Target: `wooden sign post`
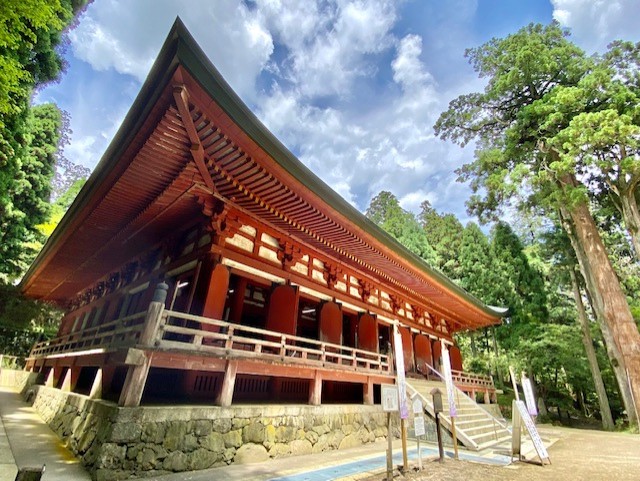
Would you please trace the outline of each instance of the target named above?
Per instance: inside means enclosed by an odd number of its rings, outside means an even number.
[[[387,481],[393,481],[393,476],[392,444],[392,437],[391,414],[394,412],[398,412],[399,408],[398,403],[398,390],[395,385],[383,384],[381,387],[381,396],[383,411],[387,413],[387,437],[388,441],[387,452]]]
[[[401,335],[398,329],[398,324],[393,324],[393,339],[394,355],[396,367],[396,383],[398,387],[399,408],[400,416],[401,435],[403,458],[403,471],[407,473],[408,467],[407,442],[407,436],[405,420],[409,417],[406,389],[405,369],[402,339]]]
[[[426,434],[424,418],[423,414],[423,406],[422,402],[420,398],[416,396],[413,401],[412,405],[414,416],[414,433],[416,437],[417,442],[418,460],[418,469],[422,471],[422,458],[420,446],[420,437]]]

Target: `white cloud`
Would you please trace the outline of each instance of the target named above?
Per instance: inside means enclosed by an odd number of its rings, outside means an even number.
[[[259,99],[259,115],[270,129],[299,155],[302,161],[351,203],[364,210],[372,196],[384,189],[393,191],[408,209],[418,211],[421,202],[427,198],[434,201],[439,197],[429,191],[440,187],[433,181],[443,168],[452,171],[455,167],[448,162],[446,150],[452,148],[434,138],[432,126],[443,105],[436,92],[435,82],[422,60],[422,39],[413,34],[394,41],[395,55],[388,65],[378,67],[389,69],[398,88],[390,90],[386,103],[374,106],[360,105],[355,110],[338,110],[332,107],[320,107],[309,104],[305,90],[298,88],[306,77],[296,78],[295,87],[286,89],[286,85],[276,84],[271,92]],[[367,62],[360,58],[365,67]]]
[[[390,31],[396,21],[395,4],[392,0],[317,2],[297,2],[273,0],[257,0],[258,10],[273,31],[275,37],[282,42],[288,53],[282,74],[297,86],[300,93],[309,96],[348,95],[354,78],[375,74],[375,67],[367,61],[367,55],[379,53],[393,46]]]
[[[399,28],[399,9],[406,3],[389,0],[329,0],[325,1],[259,0],[245,3],[238,0],[140,0],[132,3],[121,0],[95,0],[71,35],[73,54],[95,70],[87,83],[77,75],[78,59],[71,64],[77,74],[64,78],[62,84],[53,87],[58,93],[77,92],[65,107],[72,113],[73,138],[65,154],[71,159],[93,167],[97,163],[143,81],[176,15],[180,16],[198,43],[234,89],[240,94],[273,133],[319,176],[348,201],[363,211],[373,196],[383,189],[392,191],[406,208],[417,212],[422,201],[428,198],[436,208],[461,214],[463,201],[468,197],[468,186],[453,183],[455,168],[472,155],[468,149],[463,150],[435,138],[431,127],[450,98],[460,94],[472,75],[451,74],[440,57],[457,58],[463,64],[462,45],[469,45],[468,36],[463,36],[476,8],[474,3],[447,4],[439,15],[426,15],[420,30]],[[442,87],[434,80],[434,67],[440,77],[446,72]]]
[[[613,40],[619,39],[636,41],[640,39],[640,32],[638,28],[638,17],[640,13],[640,2],[636,0],[550,0],[554,8],[553,16],[560,24],[571,29],[574,40],[589,51],[596,51],[601,52],[605,50],[607,44]]]
[[[247,97],[253,93],[255,80],[266,64],[273,50],[273,41],[260,16],[250,10],[243,3],[233,0],[217,0],[213,2],[202,0],[139,0],[135,2],[120,0],[101,0],[91,4],[76,29],[70,33],[73,52],[76,57],[87,62],[97,71],[113,69],[120,73],[134,76],[139,81],[144,80],[176,16],[180,16],[208,56],[240,95]]]

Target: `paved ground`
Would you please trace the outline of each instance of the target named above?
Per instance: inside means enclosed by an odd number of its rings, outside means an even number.
[[[70,451],[65,448],[59,439],[32,408],[22,401],[17,393],[8,388],[0,388],[0,416],[4,430],[0,429],[0,463],[8,463],[4,465],[0,464],[0,481],[13,481],[17,472],[16,466],[25,467],[46,465],[42,481],[89,481],[91,478]]]
[[[559,439],[548,450],[552,464],[544,466],[520,462],[504,467],[465,462],[448,461],[443,464],[437,463],[430,463],[423,472],[409,474],[405,479],[419,481],[435,480],[442,481],[555,481],[560,480],[583,481],[640,481],[640,436],[621,433],[610,433],[598,431],[543,426],[540,432],[555,436]],[[368,481],[381,481],[387,478],[381,474],[364,478]]]
[[[558,439],[548,450],[552,463],[544,467],[528,463],[517,463],[507,466],[508,457],[486,451],[482,459],[475,453],[461,451],[461,461],[447,459],[443,464],[433,461],[438,456],[433,445],[423,446],[424,471],[412,472],[395,479],[456,481],[461,480],[502,481],[603,480],[640,481],[640,436],[634,435],[542,426],[540,430],[544,439]],[[266,463],[239,465],[188,473],[183,473],[144,479],[159,481],[209,481],[213,479],[228,481],[293,481],[358,480],[379,481],[387,478],[384,474],[386,442],[347,450],[325,452],[321,454],[278,459]],[[70,480],[90,481],[90,476],[30,407],[19,399],[18,394],[6,388],[0,388],[0,481],[14,481],[17,466],[47,465],[43,481]],[[415,442],[410,442],[409,449],[410,464],[417,465],[417,452]],[[400,445],[398,441],[394,445],[394,464],[401,464]],[[534,458],[533,452],[529,450],[528,459]]]

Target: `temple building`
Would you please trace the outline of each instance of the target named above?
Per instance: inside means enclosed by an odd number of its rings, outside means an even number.
[[[194,404],[226,407],[240,404],[379,405],[381,384],[395,382],[390,347],[394,325],[400,331],[407,376],[438,375],[443,342],[448,345],[456,383],[467,394],[493,396],[493,385],[486,378],[465,374],[453,333],[498,324],[505,312],[484,305],[394,240],[328,187],[269,132],[227,84],[178,19],[126,118],[92,175],[22,281],[23,294],[63,306],[66,311],[56,338],[33,347],[26,368],[39,374],[43,385],[116,403],[123,407]]]

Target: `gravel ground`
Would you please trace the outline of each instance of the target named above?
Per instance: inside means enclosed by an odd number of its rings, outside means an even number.
[[[507,467],[481,464],[465,461],[446,460],[444,463],[432,462],[426,464],[422,472],[414,472],[396,477],[396,481],[408,480],[415,481],[435,480],[442,481],[554,481],[558,480],[585,481],[609,480],[614,481],[640,481],[640,436],[622,433],[612,433],[600,431],[543,426],[540,430],[543,436],[555,437],[559,440],[548,449],[551,465],[539,466],[537,458],[532,462],[516,462]],[[386,475],[379,475],[367,479],[366,481],[386,481]]]

